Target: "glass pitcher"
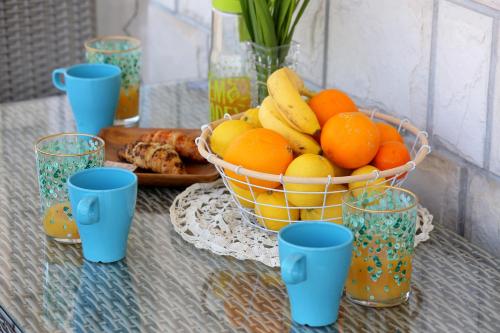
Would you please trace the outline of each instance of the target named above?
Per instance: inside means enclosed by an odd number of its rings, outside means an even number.
[[[236,114],[245,111],[251,107],[252,101],[251,82],[247,49],[248,33],[243,19],[241,15],[241,8],[239,0],[212,0],[212,34],[208,76],[209,82],[210,122],[219,119],[226,114]]]

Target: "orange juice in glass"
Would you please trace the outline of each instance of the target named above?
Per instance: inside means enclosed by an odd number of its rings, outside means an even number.
[[[346,297],[357,304],[375,307],[385,307],[398,305],[408,300],[410,293],[410,285],[412,270],[412,260],[417,219],[417,199],[414,194],[406,190],[390,186],[374,185],[363,189],[359,188],[345,193],[343,199],[343,219],[344,225],[351,229],[354,235],[354,244],[352,260],[349,275],[346,281]]]
[[[139,116],[140,69],[141,45],[138,39],[126,36],[107,36],[91,39],[85,43],[87,61],[90,63],[106,63],[116,65],[122,69],[120,96],[115,117],[115,125],[132,125],[138,122]]]

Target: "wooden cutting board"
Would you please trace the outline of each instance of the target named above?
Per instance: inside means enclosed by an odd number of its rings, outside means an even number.
[[[202,182],[210,182],[216,180],[219,176],[218,172],[211,163],[197,163],[183,159],[186,168],[187,174],[179,175],[157,174],[141,169],[137,169],[134,171],[138,177],[138,181],[140,185],[155,186],[185,186]],[[101,130],[99,135],[105,142],[105,160],[115,162],[122,162],[118,156],[118,150],[128,143],[135,142],[138,138],[144,134],[160,130],[159,128],[136,128],[114,127],[109,127]],[[200,130],[196,129],[187,129],[179,128],[167,129],[163,128],[162,130],[173,130],[180,131],[191,134],[193,133],[200,134]]]

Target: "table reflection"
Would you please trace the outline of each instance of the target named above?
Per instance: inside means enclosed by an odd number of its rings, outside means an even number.
[[[140,310],[134,284],[129,273],[126,261],[124,260],[118,262],[107,264],[101,264],[84,261],[81,272],[80,281],[76,298],[73,316],[73,324],[75,332],[124,331],[131,332],[138,331],[141,325]]]
[[[75,299],[80,283],[83,260],[80,256],[70,255],[77,251],[81,251],[81,245],[66,245],[46,239],[44,245],[44,269],[42,307],[43,318],[52,328],[63,330],[68,328],[68,322],[71,318],[71,312],[67,309],[73,309],[75,304]]]

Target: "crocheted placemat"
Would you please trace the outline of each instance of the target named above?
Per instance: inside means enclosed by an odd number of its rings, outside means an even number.
[[[185,240],[198,248],[205,249],[219,255],[227,255],[242,260],[248,259],[258,261],[272,267],[279,266],[278,247],[276,233],[268,232],[257,228],[243,219],[229,192],[224,185],[221,179],[215,182],[194,184],[178,195],[173,202],[170,208],[170,218],[175,230]],[[418,205],[418,214],[417,234],[415,240],[415,246],[429,238],[429,234],[433,229],[432,221],[433,217],[426,208]]]

